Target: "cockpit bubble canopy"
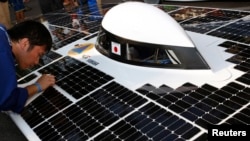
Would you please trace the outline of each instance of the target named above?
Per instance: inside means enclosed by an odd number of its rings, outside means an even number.
[[[104,55],[114,60],[125,63],[134,65],[150,67],[189,69],[209,69],[209,67],[198,51],[190,38],[181,26],[170,16],[167,13],[153,5],[141,2],[129,1],[117,5],[111,8],[104,16],[101,25],[96,45],[97,50]]]

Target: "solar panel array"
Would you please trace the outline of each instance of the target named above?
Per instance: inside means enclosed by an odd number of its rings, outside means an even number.
[[[75,98],[78,99],[82,97],[83,95],[88,93],[94,90],[109,81],[113,79],[112,77],[87,65],[72,58],[68,57],[64,57],[58,61],[38,71],[42,73],[48,72],[56,76],[57,84],[59,86]]]
[[[103,11],[105,12],[106,7],[111,8],[109,7],[115,5],[113,4],[102,5],[103,10],[102,11],[98,11],[98,7],[95,5],[90,5],[92,6],[85,5],[85,6],[72,9],[69,11],[62,11],[62,10],[54,12],[58,14],[53,13],[44,15],[43,18],[47,20],[49,23],[49,29],[50,29],[53,36],[54,41],[53,48],[54,50],[58,50],[66,45],[71,43],[77,40],[87,38],[91,35],[95,34],[96,35],[99,29],[101,23],[102,17],[102,15],[101,15]],[[76,23],[73,22],[74,19],[78,19]]]
[[[247,17],[250,13],[226,10],[222,10],[206,8],[187,7],[167,6],[161,5],[158,7],[168,12],[172,16],[187,30],[200,33],[227,39],[228,40],[218,45],[220,48],[224,48],[226,53],[231,53],[233,56],[225,61],[235,64],[235,69],[245,73],[240,77],[220,88],[214,86],[208,83],[198,86],[191,82],[187,82],[176,88],[172,88],[166,84],[156,87],[150,83],[145,84],[133,91],[120,84],[111,75],[68,56],[57,59],[37,72],[44,73],[49,72],[56,76],[57,81],[56,88],[52,87],[48,89],[40,95],[25,108],[21,116],[40,139],[45,141],[52,140],[108,140],[125,140],[129,141],[134,140],[167,140],[165,141],[173,140],[177,141],[186,140],[207,140],[207,124],[250,124],[250,64],[249,60],[250,53],[249,38],[250,34],[249,29],[249,21]],[[51,27],[58,28],[60,26],[70,28],[71,22],[69,16],[47,15],[51,23]],[[91,37],[96,36],[101,19],[94,14],[94,22],[89,28]],[[115,5],[102,5],[106,10]],[[84,13],[80,20],[85,20],[86,17]],[[86,34],[78,38],[87,39]],[[54,43],[58,44],[64,39],[61,39]],[[68,44],[66,41],[61,46]],[[76,34],[68,34],[70,37]]]
[[[207,13],[207,14],[192,18],[192,19],[181,22],[181,24],[185,30],[192,31],[204,34],[212,30],[221,26],[222,25],[229,24],[227,23],[233,22],[238,19],[246,16],[250,14],[246,12],[233,11],[225,10],[214,10],[212,11]],[[221,32],[217,30],[216,30],[217,32],[215,33]],[[225,34],[223,31],[221,34]],[[230,31],[233,33],[234,33],[234,31]]]

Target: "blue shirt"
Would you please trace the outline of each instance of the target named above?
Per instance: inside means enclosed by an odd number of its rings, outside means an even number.
[[[28,92],[26,88],[19,88],[17,84],[16,70],[15,66],[15,62],[14,58],[12,54],[10,39],[9,38],[5,27],[4,26],[0,24],[0,111],[8,111],[10,110],[14,112],[19,113],[23,110],[25,104],[28,98]]]

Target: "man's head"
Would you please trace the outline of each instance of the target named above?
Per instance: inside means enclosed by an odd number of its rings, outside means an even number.
[[[18,64],[20,68],[24,69],[27,68],[32,67],[37,64],[39,63],[39,61],[40,57],[50,50],[52,45],[52,39],[50,34],[48,30],[44,25],[39,22],[38,22],[30,20],[29,21],[25,21],[14,26],[10,29],[9,28],[8,33],[12,43],[12,50]]]

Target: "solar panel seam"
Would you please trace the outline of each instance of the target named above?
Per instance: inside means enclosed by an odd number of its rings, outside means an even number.
[[[23,77],[20,79],[18,79],[18,84],[24,84],[29,82],[37,77],[37,75],[33,73],[28,74],[27,76]]]
[[[244,74],[240,76],[241,77],[236,78],[236,81],[243,84],[243,85],[248,86],[250,85],[250,79],[249,79],[246,77],[244,77],[248,75]]]
[[[37,128],[35,127],[39,126],[51,118],[52,118],[59,113],[68,107],[71,106],[72,103],[70,104],[69,105],[64,107],[65,108],[60,109],[59,108],[57,112],[55,112],[48,117],[46,119],[42,114],[39,116],[43,117],[44,120],[45,118],[44,122],[41,122],[41,123],[34,126],[31,128]],[[34,107],[35,110],[40,114],[38,111],[40,110],[38,110]],[[50,108],[46,109],[50,111],[52,109]],[[36,101],[32,102],[35,103],[35,102]],[[30,106],[32,104],[31,102]],[[48,99],[48,101],[49,101],[49,100]],[[55,106],[55,108],[56,108],[56,107]],[[23,116],[24,116],[24,115],[23,114]]]
[[[199,89],[198,88],[198,90],[199,90]]]
[[[241,111],[241,110],[246,108],[250,103],[249,103],[245,105],[240,108],[233,113],[231,114],[220,123],[222,123],[226,122],[226,121]]]
[[[220,29],[224,29],[228,27],[226,26],[228,26],[240,20],[241,19],[236,19],[232,21],[224,24],[220,26],[205,33],[204,34],[217,36],[217,37],[221,37],[221,38],[224,36],[218,36],[215,34],[218,32],[220,32]],[[230,32],[229,34],[231,34]],[[226,39],[228,39],[227,37]]]
[[[105,127],[105,129],[101,131],[89,139],[90,140],[92,140],[101,134],[107,131],[116,124],[122,121],[127,117],[134,113],[136,111],[137,111],[138,108],[142,107],[148,103],[148,102],[145,103],[139,107],[134,109],[134,110],[130,112],[122,117],[119,117],[121,118],[109,125],[110,126]]]
[[[171,113],[173,113],[179,117],[181,117],[182,119],[184,119],[190,123],[192,123],[192,121],[190,121],[181,116],[180,116],[177,114],[176,111],[173,111],[173,109],[169,109],[169,107],[164,107],[164,106],[162,106],[161,104],[159,105],[160,104],[149,99],[152,102],[162,107],[163,108],[167,111],[170,111]],[[174,108],[175,107],[176,108],[176,107],[179,107],[180,108],[179,106],[172,104],[172,108]],[[200,129],[205,130],[198,125],[195,125],[198,126]],[[173,107],[173,106],[175,106]]]
[[[59,134],[65,139],[67,139],[64,137],[66,137],[68,133],[70,133],[71,130],[69,129],[73,126],[72,125],[74,126],[77,127],[73,124],[72,123],[72,121],[66,118],[66,116],[62,113],[63,114],[59,116],[61,117],[57,117],[60,118],[55,120],[51,118],[49,121],[54,127]],[[54,124],[52,123],[55,122]],[[62,118],[63,116],[63,120]],[[61,122],[63,123],[60,123]]]
[[[248,107],[244,109],[240,112],[243,114],[244,114],[249,117],[250,113],[249,115],[250,110],[250,106],[246,106]]]
[[[208,21],[206,21],[206,22],[201,19],[207,18],[205,19],[209,20],[207,19],[211,18],[210,21],[214,23],[216,22],[214,21],[220,21],[220,20],[224,22],[224,21],[228,21],[228,20],[242,17],[242,15],[238,16],[236,14],[236,17],[233,13],[231,16],[231,13],[229,17],[229,15],[221,15],[225,17],[221,17],[221,20],[220,17],[216,16],[218,17],[213,17],[212,15],[216,13],[217,12],[219,11],[217,10],[214,11],[212,11],[200,16],[199,16],[196,18],[189,20],[186,22],[184,23],[191,24],[191,23],[186,23],[190,21],[192,20],[196,20],[195,21],[208,23]],[[234,13],[232,11],[222,10],[221,11],[225,14],[230,12]],[[199,33],[204,33],[206,32],[201,32],[202,29],[199,28],[200,30],[199,31],[194,29],[192,29]],[[212,29],[210,28],[211,29],[207,29],[207,32]],[[198,28],[198,26],[197,24],[195,27],[196,28]],[[185,26],[184,27],[186,30]],[[211,16],[209,16],[210,14]]]
[[[64,130],[63,125],[65,127],[66,126],[65,123],[62,123],[62,125],[58,125],[58,127],[55,127],[58,131],[60,133],[65,134],[65,128]],[[81,129],[77,126],[79,125],[73,124],[75,123],[71,120],[68,120],[67,118],[68,124],[69,124],[74,126],[78,128],[79,129]],[[54,125],[56,125],[56,123],[51,123]],[[82,132],[85,134],[87,134],[85,132],[81,131]],[[53,122],[57,122],[55,121],[50,121]],[[59,118],[61,119],[61,115]],[[66,115],[63,116],[66,117]],[[66,118],[65,117],[65,119],[66,119]],[[60,128],[61,128],[62,129],[60,129]],[[67,134],[67,133],[66,132],[66,134]],[[58,130],[58,129],[59,129],[59,130]]]

